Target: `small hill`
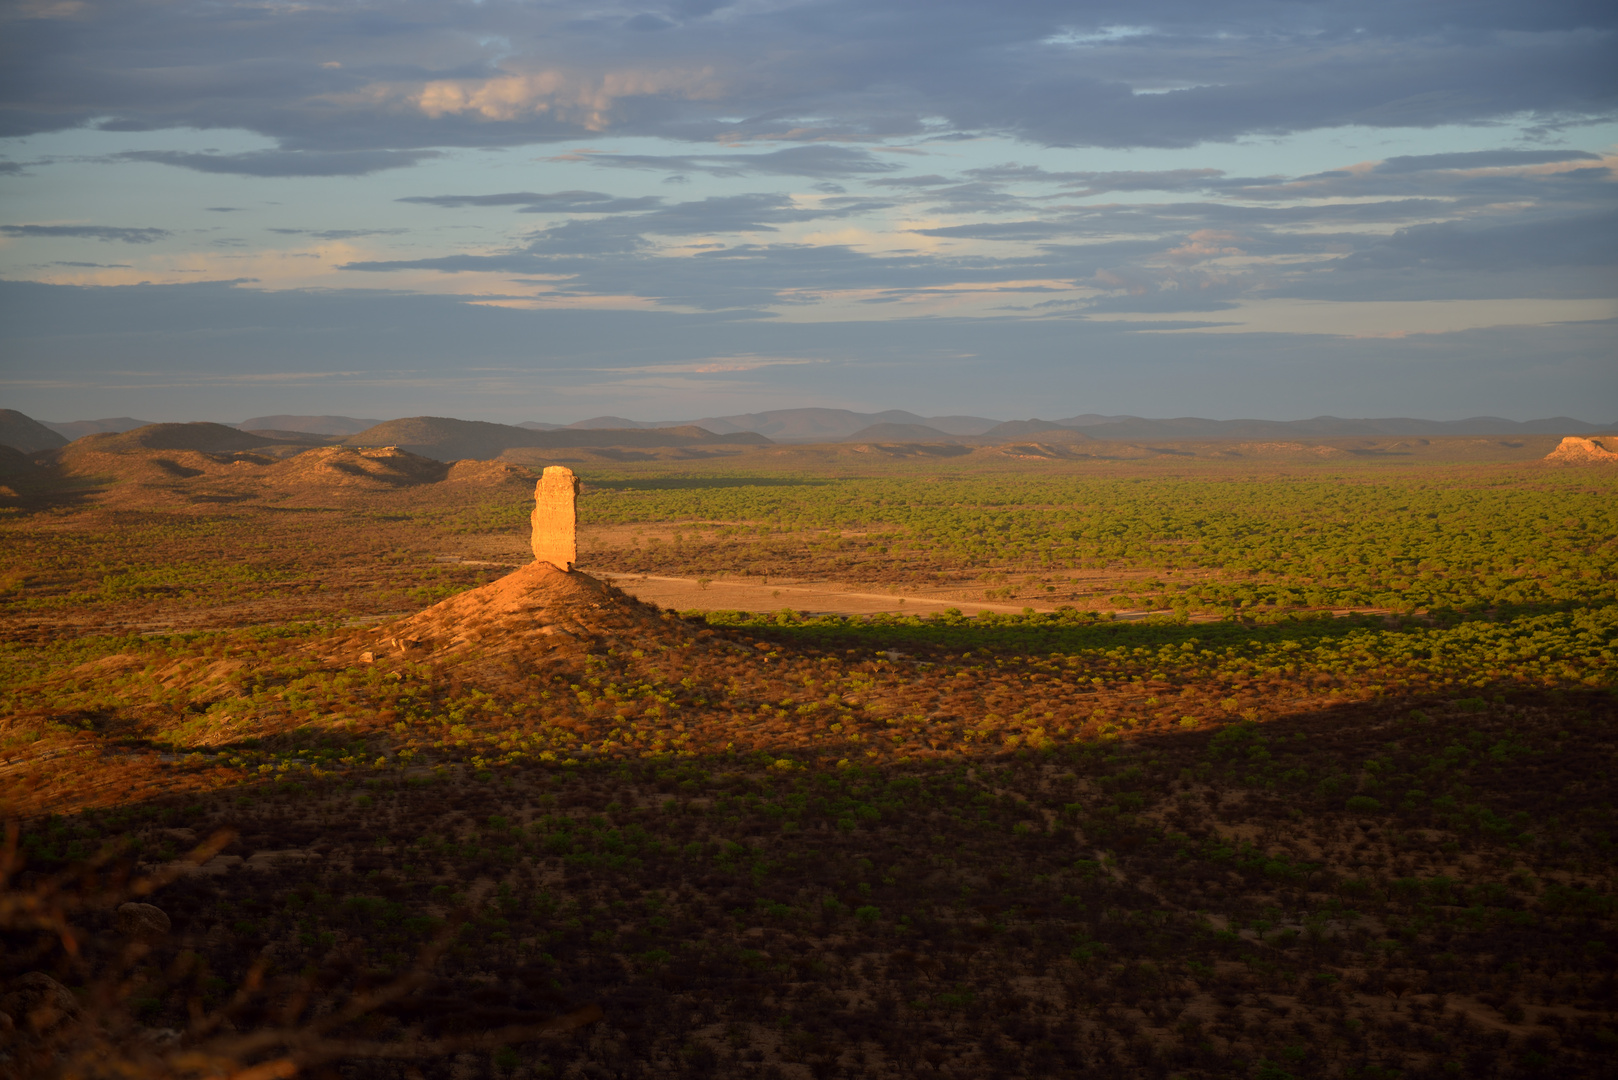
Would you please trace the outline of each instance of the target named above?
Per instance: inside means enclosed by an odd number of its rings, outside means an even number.
[[[342,445],[354,447],[394,446],[411,453],[445,462],[463,459],[490,460],[509,448],[534,445],[533,441],[540,433],[508,425],[443,417],[420,416],[387,421],[345,438]]]
[[[508,485],[519,487],[530,496],[538,476],[535,472],[520,465],[499,461],[460,460],[449,466],[445,479],[449,483],[486,487]]]
[[[414,615],[353,633],[322,649],[332,661],[349,664],[359,660],[414,659],[455,662],[456,673],[487,686],[521,685],[535,667],[577,660],[584,652],[612,647],[636,649],[689,642],[694,635],[680,619],[579,571],[566,573],[545,562],[535,561],[485,586],[456,595]]]
[[[774,444],[770,438],[755,432],[715,433],[695,425],[684,425],[675,427],[653,429],[639,432],[640,442],[630,441],[608,445],[647,446],[712,444],[765,446]],[[616,434],[628,436],[633,440],[637,433],[631,432],[619,432]],[[550,433],[555,437],[561,433]]]
[[[1573,436],[1567,436],[1543,459],[1549,462],[1578,464],[1618,462],[1618,438],[1608,437],[1602,439]]]
[[[58,448],[66,445],[68,440],[57,432],[23,413],[9,409],[0,409],[0,445],[12,448],[26,454]]]
[[[756,431],[780,442],[833,442],[849,439],[862,430],[878,424],[923,425],[948,435],[973,436],[994,427],[997,421],[985,418],[967,416],[925,417],[898,409],[875,413],[861,413],[843,409],[819,408],[797,408],[701,419],[694,422],[709,430],[720,432]]]
[[[929,442],[958,443],[958,439],[941,430],[918,424],[884,422],[868,426],[840,440],[846,442]]]
[[[535,476],[528,470],[511,463],[466,461],[453,465],[395,447],[363,448],[286,443],[235,451],[131,447],[100,448],[120,437],[98,436],[79,441],[57,453],[61,476],[83,487],[87,481],[100,487],[95,500],[106,505],[180,505],[296,501],[301,503],[310,498],[335,499],[340,504],[389,492],[447,483],[473,487],[511,486],[514,498],[531,491]],[[215,431],[190,440],[217,447]],[[240,439],[260,444],[251,434],[225,429]],[[160,435],[151,441],[170,443],[188,440]],[[23,484],[13,481],[9,486],[21,492]]]
[[[124,432],[93,434],[75,441],[71,446],[70,453],[116,453],[147,450],[194,451],[205,453],[233,453],[249,451],[269,446],[284,445],[288,441],[242,431],[226,425],[208,422],[158,423]]]
[[[999,455],[1024,460],[1070,460],[1091,456],[1073,451],[1066,444],[1069,440],[1030,441],[1001,444],[988,449],[986,453]]]
[[[971,454],[975,452],[972,448],[955,441],[945,442],[873,442],[849,442],[842,445],[848,446],[847,453],[890,458],[952,458]]]
[[[309,491],[374,491],[412,487],[443,482],[486,487],[509,485],[526,493],[531,492],[536,477],[527,469],[505,463],[464,460],[449,464],[393,447],[371,448],[327,447],[308,451],[274,464],[263,473],[267,491],[294,494]]]
[[[1048,433],[1061,433],[1067,435],[1081,435],[1065,424],[1035,419],[1021,421],[1011,421],[997,425],[982,434],[983,440],[1025,439],[1036,436],[1044,436]]]
[[[285,442],[312,445],[329,445],[341,440],[337,437],[291,430],[271,429],[243,429],[245,433],[275,442]]]
[[[66,422],[41,421],[48,427],[70,440],[76,440],[90,434],[122,432],[149,425],[154,422],[128,417],[118,417],[93,420],[82,420]]]
[[[404,487],[441,481],[448,477],[450,468],[442,462],[393,447],[358,449],[346,447],[327,447],[307,451],[277,463],[265,471],[263,479],[274,489],[290,492],[309,490],[378,490]]]
[[[328,415],[310,416],[280,414],[249,419],[235,426],[243,430],[293,432],[342,438],[354,435],[380,424],[381,420]]]

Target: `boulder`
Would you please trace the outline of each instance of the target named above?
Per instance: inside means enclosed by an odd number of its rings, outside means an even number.
[[[47,1036],[64,1024],[78,1020],[82,1008],[70,990],[48,975],[36,971],[22,975],[5,986],[0,993],[0,1012],[12,1019],[16,1027],[35,1037]]]
[[[148,944],[155,944],[165,939],[171,931],[171,920],[165,912],[151,904],[128,902],[117,908],[117,925],[120,932],[130,939]]]

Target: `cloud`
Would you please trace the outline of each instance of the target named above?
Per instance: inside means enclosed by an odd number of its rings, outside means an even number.
[[[539,5],[396,0],[380,10],[367,4],[223,2],[207,5],[85,4],[72,20],[26,19],[7,22],[9,87],[0,134],[19,135],[97,123],[106,130],[235,129],[256,132],[290,149],[330,152],[522,145],[602,132],[681,139],[694,145],[772,139],[801,144],[998,135],[1058,146],[1177,147],[1352,125],[1425,127],[1531,118],[1544,133],[1611,118],[1618,106],[1611,61],[1618,16],[1612,6],[1560,0],[1510,0],[1464,5],[1365,0],[1358,4],[1222,2],[1092,0],[1088,3],[862,0],[722,5],[706,0],[614,7],[569,0]]]
[[[632,155],[600,154],[567,156],[597,167],[685,172],[700,172],[723,177],[771,175],[819,178],[848,178],[891,172],[902,167],[899,163],[883,160],[865,149],[828,145],[810,145],[757,154]]]
[[[1409,156],[1398,156],[1387,159],[1377,165],[1375,171],[1379,173],[1403,173],[1432,170],[1450,170],[1530,166],[1568,161],[1601,161],[1600,155],[1572,149],[1552,150],[1529,150],[1501,149],[1495,150]]]
[[[1484,272],[1542,266],[1618,267],[1618,210],[1594,214],[1485,226],[1452,221],[1408,227],[1343,261],[1343,269],[1427,266],[1468,269]]]
[[[173,235],[169,230],[158,228],[141,228],[81,225],[0,225],[0,234],[22,238],[68,238],[113,241],[135,244],[149,244]]]
[[[1141,171],[1115,171],[1105,172],[1071,171],[1048,172],[1041,167],[1009,163],[1004,165],[968,170],[966,174],[982,181],[1056,184],[1068,189],[1068,194],[1083,197],[1118,191],[1199,191],[1217,188],[1225,174],[1222,170],[1206,168]]]
[[[846,217],[889,207],[889,202],[866,199],[826,199],[816,206],[799,206],[790,196],[759,193],[728,196],[714,196],[698,201],[683,202],[625,220],[625,225],[647,233],[672,236],[732,232],[773,232],[780,225]]]
[[[404,228],[364,229],[340,229],[318,230],[291,228],[269,228],[269,232],[286,235],[306,235],[325,240],[343,240],[376,235],[398,235],[410,231]]]
[[[719,97],[719,89],[712,66],[693,69],[621,69],[593,76],[558,68],[484,78],[433,80],[416,89],[379,87],[361,91],[361,96],[403,96],[427,118],[438,119],[448,115],[464,115],[486,121],[515,121],[535,117],[551,117],[590,132],[600,132],[610,126],[625,99],[653,98],[699,99]]]
[[[741,355],[704,358],[700,360],[619,367],[593,368],[595,372],[658,374],[731,374],[777,367],[829,363],[828,359],[820,358]]]
[[[928,174],[920,176],[889,178],[882,178],[866,181],[869,186],[900,188],[913,188],[920,189],[955,184],[956,180],[937,174]]]
[[[1240,235],[1226,231],[1205,229],[1192,232],[1183,243],[1166,252],[1165,257],[1171,262],[1182,265],[1187,265],[1232,256],[1239,256],[1246,253],[1243,248],[1235,245],[1245,240]]]
[[[116,155],[117,159],[164,164],[200,172],[263,177],[318,177],[367,175],[384,170],[407,167],[442,155],[437,151],[419,150],[401,151],[381,150],[326,151],[281,150],[266,150],[227,154],[199,153],[173,151],[128,151]]]
[[[518,206],[523,213],[578,213],[601,214],[643,211],[661,206],[663,199],[653,196],[625,198],[592,191],[570,190],[550,193],[517,192],[481,195],[412,196],[401,198],[395,201],[444,207],[465,207]]]
[[[640,32],[654,32],[669,29],[677,25],[671,21],[650,13],[643,13],[625,21],[623,25],[625,29]]]

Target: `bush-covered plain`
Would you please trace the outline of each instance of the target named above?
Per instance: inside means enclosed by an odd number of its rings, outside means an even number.
[[[606,564],[626,570],[769,574],[810,573],[876,581],[930,574],[1033,573],[1043,577],[1002,595],[1039,596],[1067,570],[1115,570],[1128,586],[1120,602],[1226,613],[1260,607],[1427,609],[1611,602],[1618,574],[1618,512],[1611,485],[1592,485],[1588,474],[1540,473],[1530,477],[1398,475],[1292,476],[1259,481],[1222,476],[1166,477],[1027,476],[993,473],[950,476],[799,478],[789,483],[778,477],[594,478],[585,520],[607,524],[687,523],[676,544],[638,544],[610,552]]]
[[[342,1032],[401,1050],[601,1003],[605,1019],[582,1032],[439,1060],[352,1059],[342,1076],[937,1076],[1368,1077],[1601,1075],[1618,1039],[1613,680],[1618,653],[1613,486],[1601,472],[1503,467],[1304,466],[1264,476],[1211,466],[969,468],[936,462],[854,472],[626,469],[590,475],[583,507],[593,564],[623,570],[944,584],[1068,605],[1019,615],[848,618],[791,612],[667,612],[644,640],[584,641],[567,665],[330,656],[360,620],[416,608],[489,579],[523,545],[527,503],[508,492],[382,493],[323,508],[224,504],[142,511],[68,503],[0,517],[9,560],[0,586],[0,811],[21,821],[24,891],[104,851],[139,876],[223,828],[237,837],[221,859],[157,892],[175,932],[120,976],[123,1007],[148,1042],[223,1007],[240,1030],[319,1017],[406,972],[425,940],[445,943],[425,981]],[[41,968],[84,995],[127,955],[109,910],[85,912],[77,957],[55,935],[5,928],[0,980]],[[1175,612],[1132,623],[1107,614],[1121,605]]]

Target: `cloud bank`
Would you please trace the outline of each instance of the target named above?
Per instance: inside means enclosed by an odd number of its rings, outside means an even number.
[[[485,365],[521,373],[512,384],[602,396],[596,411],[625,412],[610,393],[816,394],[821,404],[959,411],[1082,370],[1080,386],[1125,395],[1056,411],[1168,412],[1175,387],[1229,385],[1248,396],[1231,414],[1406,410],[1440,370],[1494,394],[1463,411],[1516,415],[1524,392],[1547,398],[1527,412],[1618,414],[1618,379],[1589,374],[1618,314],[1618,8],[1579,0],[391,0],[389,3],[85,0],[0,11],[0,274],[12,303],[81,306],[85,326],[139,294],[177,321],[167,328],[0,333],[8,356],[69,355],[160,383],[161,351],[203,337],[215,310],[250,312],[227,335],[267,379],[276,372],[349,371],[363,327],[407,352],[435,341],[441,376]],[[1349,397],[1363,384],[1389,400],[1355,407],[1282,391],[1286,365]],[[399,344],[396,301],[421,305],[464,334],[455,341],[421,330]],[[717,372],[662,370],[709,356],[810,357]],[[279,400],[233,412],[330,411],[323,403]],[[484,400],[488,413],[538,414],[505,393]],[[12,361],[10,393],[51,395]],[[426,365],[388,385],[439,387]],[[345,311],[339,330],[298,321]],[[647,342],[680,342],[679,355],[658,359]],[[960,400],[915,401],[909,394],[950,391]]]

